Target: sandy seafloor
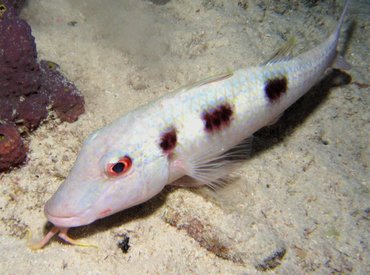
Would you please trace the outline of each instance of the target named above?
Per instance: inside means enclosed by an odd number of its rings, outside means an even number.
[[[103,126],[131,110],[179,87],[227,70],[260,64],[291,36],[296,36],[298,43],[295,55],[316,45],[333,30],[342,9],[343,1],[307,1],[288,1],[172,0],[164,5],[156,5],[148,1],[113,1],[31,0],[20,15],[30,23],[37,45],[39,57],[59,63],[64,74],[75,83],[85,96],[87,112],[74,124],[60,123],[52,117],[27,138],[29,153],[27,164],[0,176],[0,274],[253,274],[261,272],[287,274],[370,274],[370,267],[369,128],[370,37],[369,32],[369,1],[352,1],[341,39],[346,58],[354,67],[345,73],[330,74],[287,111],[277,124],[256,134],[256,143],[251,158],[238,170],[235,182],[215,195],[208,191],[170,187],[148,202],[87,226],[71,230],[70,236],[97,245],[98,249],[71,246],[55,239],[41,251],[31,251],[26,244],[28,230],[32,230],[35,240],[47,232],[43,206],[69,172],[83,141],[93,130]],[[129,234],[131,247],[125,255],[117,245],[123,233]],[[345,85],[350,75],[352,83]]]

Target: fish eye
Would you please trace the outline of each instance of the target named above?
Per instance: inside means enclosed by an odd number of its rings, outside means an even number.
[[[126,174],[130,169],[132,165],[132,161],[130,157],[126,156],[124,157],[123,157],[117,162],[108,164],[107,171],[106,171],[108,176],[113,177],[120,176]]]

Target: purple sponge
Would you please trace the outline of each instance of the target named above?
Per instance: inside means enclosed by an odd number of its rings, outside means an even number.
[[[24,147],[19,133],[15,125],[24,126],[30,131],[35,130],[48,115],[48,107],[54,110],[61,121],[74,122],[84,111],[84,98],[73,83],[69,82],[59,71],[55,63],[48,61],[38,62],[35,40],[31,32],[31,27],[23,20],[18,17],[20,8],[24,4],[24,0],[0,0],[0,122],[4,125],[0,125],[0,172],[23,161],[26,155],[26,151]]]

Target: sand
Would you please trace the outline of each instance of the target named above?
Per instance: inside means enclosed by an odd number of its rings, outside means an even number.
[[[131,110],[179,87],[227,70],[260,64],[291,36],[296,36],[298,43],[295,54],[311,48],[323,40],[334,29],[344,1],[286,1],[172,0],[161,6],[165,1],[112,1],[32,0],[24,9],[21,16],[31,25],[40,58],[57,62],[67,77],[75,83],[85,96],[86,112],[74,124],[61,123],[52,116],[36,131],[27,137],[29,156],[26,164],[0,176],[0,273],[5,274],[171,274],[253,274],[261,272],[288,274],[370,273],[369,230],[370,209],[369,188],[369,105],[370,101],[369,90],[369,1],[352,1],[341,39],[341,46],[353,68],[347,72],[331,73],[288,110],[275,126],[258,131],[252,157],[239,169],[234,183],[216,194],[209,191],[170,187],[148,202],[87,226],[71,230],[70,236],[94,244],[99,248],[86,248],[69,245],[55,239],[42,250],[32,251],[27,246],[27,232],[32,230],[34,239],[41,238],[50,228],[43,214],[43,206],[68,174],[83,141],[93,130],[103,126]],[[130,246],[126,254],[117,245],[126,232]]]

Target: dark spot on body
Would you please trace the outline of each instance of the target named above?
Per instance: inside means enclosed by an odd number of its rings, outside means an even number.
[[[213,124],[217,127],[215,128],[220,127],[221,123],[221,118],[220,120],[219,116],[215,116],[213,119]]]
[[[221,105],[220,108],[220,113],[222,121],[229,121],[231,117],[232,113],[232,110],[230,106],[228,105]]]
[[[208,132],[214,132],[223,128],[224,127],[229,125],[233,113],[232,109],[230,105],[226,103],[226,104],[219,105],[219,106],[215,108],[208,111],[203,112],[202,117],[203,122],[204,120],[205,130]]]
[[[266,95],[270,101],[274,101],[278,99],[285,93],[286,93],[288,86],[288,82],[286,77],[284,76],[281,77],[267,80],[265,83],[265,88],[264,88]]]
[[[160,144],[160,146],[165,153],[171,152],[176,146],[177,141],[177,137],[176,130],[173,128],[169,130],[162,134]]]
[[[205,122],[205,128],[207,131],[211,131],[212,130],[211,117],[207,114],[208,115],[204,115],[203,119]]]

